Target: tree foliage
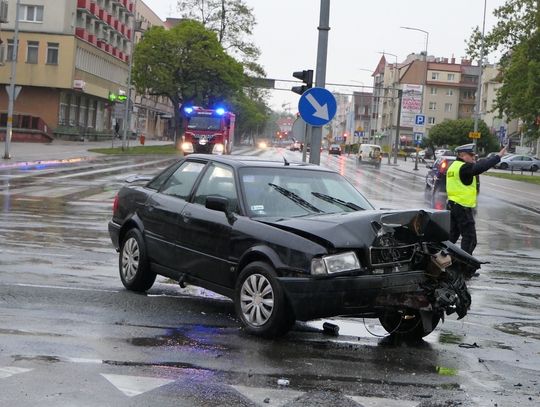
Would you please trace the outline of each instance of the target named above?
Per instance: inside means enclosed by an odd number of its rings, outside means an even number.
[[[429,134],[426,144],[434,148],[436,147],[447,146],[454,148],[460,145],[471,143],[473,141],[469,137],[469,133],[474,130],[474,119],[458,119],[456,120],[446,120],[432,127]],[[478,148],[488,152],[497,150],[499,146],[497,139],[491,134],[487,124],[483,121],[479,121],[477,130],[481,133],[481,137],[478,141]]]
[[[504,114],[510,119],[523,119],[524,129],[529,138],[535,139],[540,136],[539,118],[540,114],[540,0],[507,0],[505,4],[495,10],[494,14],[498,21],[491,31],[486,34],[484,39],[486,54],[497,51],[502,55],[499,66],[502,85],[498,90],[495,109]],[[468,42],[468,54],[476,58],[480,52],[482,35],[477,27],[473,32]]]
[[[208,29],[216,33],[219,41],[227,52],[236,57],[245,65],[246,71],[260,75],[264,75],[264,70],[257,62],[260,55],[260,51],[250,39],[256,24],[256,20],[252,8],[247,5],[244,0],[177,0],[178,8],[184,18],[199,21]]]
[[[209,107],[233,97],[239,92],[244,82],[243,67],[237,61],[226,53],[218,41],[215,33],[205,29],[203,25],[194,21],[185,21],[170,30],[166,30],[161,27],[153,27],[145,33],[143,40],[137,44],[134,54],[133,81],[138,91],[153,95],[165,96],[173,103],[177,127],[180,123],[179,108],[181,104],[190,103]]]

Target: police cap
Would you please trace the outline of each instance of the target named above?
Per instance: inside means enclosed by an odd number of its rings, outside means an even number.
[[[462,145],[456,148],[455,150],[456,154],[463,153],[475,154],[475,148],[474,144],[471,143],[471,144]]]

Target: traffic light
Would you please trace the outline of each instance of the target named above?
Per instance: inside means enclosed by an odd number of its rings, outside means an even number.
[[[291,90],[296,93],[301,95],[307,90],[313,87],[313,70],[304,70],[302,71],[298,71],[293,73],[293,77],[294,77],[303,81],[305,85],[297,86],[292,87]]]

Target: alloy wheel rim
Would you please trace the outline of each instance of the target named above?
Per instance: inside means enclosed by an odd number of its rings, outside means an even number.
[[[137,242],[135,238],[131,237],[125,243],[123,247],[122,256],[122,267],[121,269],[122,275],[126,281],[130,282],[134,279],[138,270],[139,263],[140,259],[140,250]]]
[[[247,323],[253,326],[259,327],[267,323],[272,315],[274,307],[274,296],[273,289],[269,280],[264,276],[260,274],[252,274],[244,281],[241,288],[240,297],[241,310],[244,318]]]

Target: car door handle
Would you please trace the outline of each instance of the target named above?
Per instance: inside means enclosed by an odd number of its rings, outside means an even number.
[[[192,214],[189,212],[183,212],[185,213],[181,213],[183,214],[181,215],[184,222],[187,223],[190,221]]]

